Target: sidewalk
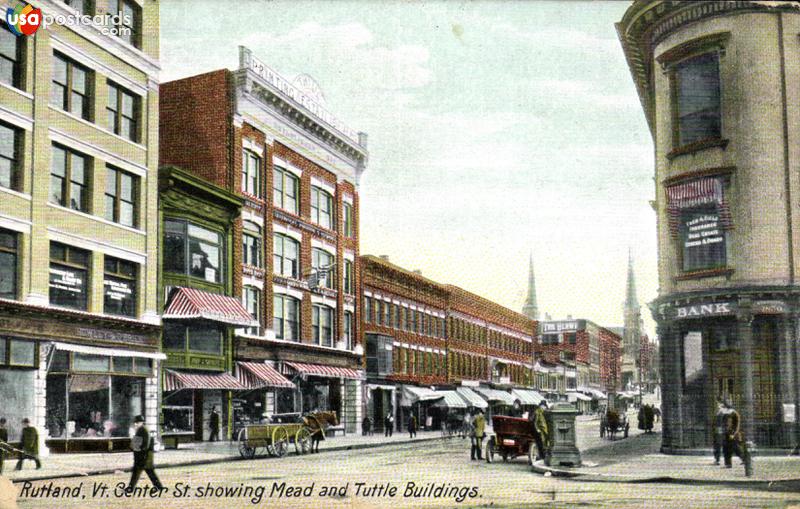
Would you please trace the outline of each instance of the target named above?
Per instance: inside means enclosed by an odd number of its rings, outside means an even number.
[[[46,480],[59,478],[109,474],[118,471],[130,471],[132,464],[132,453],[89,453],[87,454],[54,454],[42,459],[42,469],[35,470],[32,461],[26,461],[22,471],[15,471],[16,460],[6,460],[3,475],[16,483],[27,480]],[[241,460],[237,442],[220,441],[222,442],[203,442],[183,444],[177,449],[162,450],[154,455],[156,468],[214,463]],[[320,444],[320,453],[336,451],[377,447],[441,439],[441,432],[437,431],[424,432],[420,431],[415,439],[409,439],[407,432],[395,432],[392,437],[385,437],[381,434],[366,436],[355,434],[328,438]],[[256,458],[269,457],[265,451],[259,450]],[[289,455],[295,454],[294,445],[289,445]]]

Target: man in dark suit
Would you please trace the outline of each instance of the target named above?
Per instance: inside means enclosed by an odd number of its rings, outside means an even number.
[[[147,474],[154,488],[161,490],[163,486],[160,481],[154,470],[154,455],[153,448],[154,444],[148,430],[144,425],[144,417],[138,414],[134,419],[135,433],[131,440],[131,446],[134,458],[134,464],[132,469],[130,482],[127,488],[127,492],[132,492],[137,483],[142,471]]]
[[[21,470],[24,459],[30,459],[34,460],[37,469],[41,469],[41,462],[38,456],[39,452],[39,441],[38,432],[34,426],[31,426],[28,418],[24,418],[22,421],[23,427],[21,439],[22,443],[22,450],[24,454],[20,456],[16,466],[16,470]]]
[[[8,431],[6,428],[6,422],[7,422],[5,418],[0,418],[0,442],[3,442],[0,445],[0,475],[3,471],[3,467],[5,456],[5,450],[2,446],[8,443]]]
[[[209,441],[219,441],[220,421],[220,415],[217,410],[215,404],[211,410],[209,421],[209,425],[210,431]]]

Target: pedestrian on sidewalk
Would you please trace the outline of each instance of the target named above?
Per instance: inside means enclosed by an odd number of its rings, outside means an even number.
[[[714,464],[719,466],[722,453],[723,443],[725,439],[727,413],[726,408],[721,400],[717,400],[717,412],[714,417],[713,424],[713,446]]]
[[[549,446],[549,433],[545,411],[548,407],[547,400],[542,400],[539,405],[534,410],[534,427],[538,434],[538,440],[536,440],[537,449],[539,454],[539,459],[544,459]]]
[[[154,488],[161,490],[165,489],[164,488],[154,470],[154,442],[148,430],[144,425],[144,417],[138,414],[134,419],[135,433],[131,440],[131,448],[133,452],[134,463],[129,484],[126,491],[131,493],[138,482],[140,476],[143,470],[147,474]]]
[[[389,411],[385,419],[384,418],[385,437],[391,437],[393,434],[393,427],[394,419],[393,415],[391,411]]]
[[[476,409],[471,431],[470,435],[471,441],[471,460],[482,460],[482,444],[485,434],[485,429],[486,421],[481,409]]]
[[[723,445],[723,451],[725,462],[725,468],[732,468],[732,457],[734,453],[741,459],[745,467],[745,475],[748,477],[752,476],[752,460],[747,446],[746,439],[740,427],[741,419],[739,414],[732,406],[730,400],[725,400],[724,405],[726,408],[726,422],[725,439]]]
[[[35,427],[30,425],[30,421],[27,417],[22,420],[23,427],[21,439],[22,443],[22,452],[16,466],[17,471],[22,470],[23,461],[26,459],[30,459],[34,461],[36,465],[36,469],[41,469],[41,462],[38,456],[39,452],[39,441],[38,432]]]
[[[412,412],[409,418],[407,423],[408,427],[408,431],[410,436],[410,438],[415,438],[415,437],[417,433],[417,420],[416,416]]]
[[[213,405],[211,411],[209,419],[209,424],[210,432],[209,441],[219,441],[220,421],[220,415],[217,410],[215,405]]]
[[[8,443],[8,431],[6,428],[6,422],[7,422],[5,418],[0,418],[0,474],[2,474],[3,470],[5,455],[6,454],[4,446]]]

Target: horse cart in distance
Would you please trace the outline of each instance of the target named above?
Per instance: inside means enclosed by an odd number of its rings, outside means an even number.
[[[252,459],[260,449],[273,457],[282,457],[286,455],[292,445],[298,455],[313,452],[318,452],[320,441],[325,439],[325,429],[330,425],[334,426],[338,424],[335,412],[316,412],[302,417],[298,415],[294,417],[295,422],[278,422],[266,424],[257,424],[247,425],[240,430],[237,437],[238,447],[241,456],[246,459]]]
[[[600,438],[607,436],[609,440],[615,440],[617,433],[622,433],[624,438],[628,438],[630,426],[626,413],[611,409],[607,409],[606,411],[601,413],[600,430]]]
[[[521,456],[528,455],[528,463],[532,465],[537,455],[536,450],[534,422],[527,419],[497,415],[492,418],[494,433],[489,439],[486,446],[486,462],[493,463],[495,454],[501,456],[504,461]]]

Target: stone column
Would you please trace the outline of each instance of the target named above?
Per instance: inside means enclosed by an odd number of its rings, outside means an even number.
[[[781,420],[780,425],[783,431],[783,442],[788,446],[794,443],[794,439],[792,426],[784,425],[785,419],[783,408],[783,404],[792,404],[795,400],[795,377],[793,361],[793,346],[795,339],[796,317],[792,314],[787,314],[779,316],[779,333],[778,337],[779,345],[779,381],[778,415]]]
[[[751,310],[751,300],[742,298],[739,302],[739,310],[737,314],[737,333],[740,350],[740,364],[742,380],[742,408],[738,409],[741,416],[741,429],[745,435],[745,439],[749,441],[755,441],[754,431],[753,378],[753,341],[752,326],[753,316]]]

